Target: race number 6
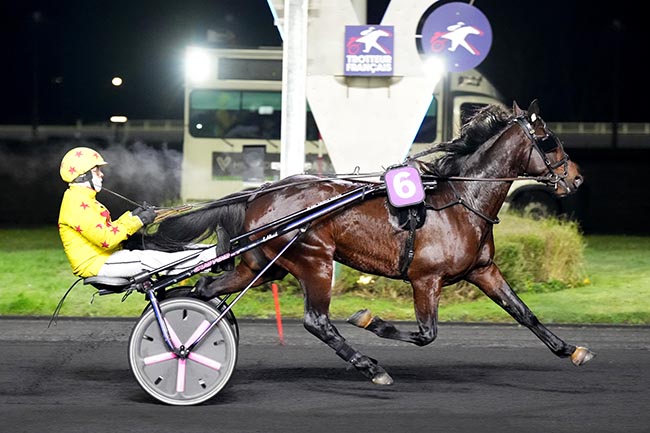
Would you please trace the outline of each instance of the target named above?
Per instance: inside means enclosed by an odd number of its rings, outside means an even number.
[[[421,203],[424,199],[425,195],[420,176],[417,170],[412,167],[397,167],[386,172],[385,177],[385,182],[387,189],[388,197],[391,204],[396,207],[403,207]]]

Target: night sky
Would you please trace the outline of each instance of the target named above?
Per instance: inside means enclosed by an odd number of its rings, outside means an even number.
[[[268,45],[279,46],[281,42],[265,0],[193,0],[171,1],[115,0],[103,2],[89,0],[37,1],[0,0],[0,36],[2,51],[0,74],[4,87],[0,107],[0,124],[32,123],[34,100],[34,70],[38,78],[38,119],[40,123],[64,123],[101,121],[118,112],[134,119],[182,119],[183,51],[186,45],[203,40],[208,29],[228,34],[227,44],[245,47]],[[648,19],[639,11],[639,2],[625,1],[605,3],[582,0],[566,1],[476,0],[473,4],[484,12],[493,27],[493,46],[487,58],[478,68],[496,85],[508,102],[515,100],[523,106],[538,97],[544,119],[551,121],[605,121],[650,122],[650,110],[646,108],[650,93],[647,82],[648,37],[645,31]],[[370,24],[379,22],[388,0],[368,0]],[[109,81],[116,75],[124,78],[124,86],[115,89]]]

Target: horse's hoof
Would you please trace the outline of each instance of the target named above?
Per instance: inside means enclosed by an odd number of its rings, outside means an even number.
[[[571,356],[572,363],[576,366],[580,366],[594,358],[595,354],[585,347],[578,346]]]
[[[208,276],[200,277],[193,289],[191,290],[192,296],[202,300],[209,300],[215,297],[217,293],[210,293],[214,291],[209,288],[208,285],[216,279]]]
[[[383,372],[376,375],[372,378],[372,382],[375,384],[380,385],[392,385],[394,381],[393,380],[391,376],[387,373]]]
[[[366,328],[370,323],[372,319],[372,313],[367,309],[363,309],[355,313],[347,319],[347,322],[352,324],[361,328]]]

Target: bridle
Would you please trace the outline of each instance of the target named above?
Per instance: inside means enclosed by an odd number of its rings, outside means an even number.
[[[426,175],[422,177],[450,181],[513,182],[511,181],[530,179],[546,184],[557,190],[558,184],[562,184],[566,190],[570,189],[566,181],[569,174],[569,156],[564,150],[563,143],[547,126],[542,118],[533,113],[530,120],[523,114],[513,117],[508,123],[517,124],[524,132],[531,143],[527,160],[522,166],[523,175],[515,177],[501,177],[497,178],[483,177],[471,177],[451,176],[443,178],[435,175]],[[440,207],[435,207],[427,202],[426,207],[437,211],[460,204],[480,217],[492,224],[496,224],[500,221],[498,217],[493,219],[467,203],[458,193],[452,182],[449,183],[455,197],[454,200]],[[548,171],[541,176],[529,174],[529,168],[534,150],[537,151]],[[412,161],[427,154],[433,153],[437,150],[435,147],[406,158]],[[549,159],[548,155],[560,147],[562,158],[554,162]],[[544,134],[538,135],[532,124],[540,121]],[[558,174],[554,171],[559,167],[563,168],[562,173]],[[505,128],[499,135],[503,134],[509,128]]]
[[[542,118],[533,113],[531,116],[531,120],[534,124],[536,121],[541,122],[544,135],[538,135],[535,129],[525,116],[518,116],[511,120],[519,125],[531,142],[531,145],[526,165],[524,167],[524,174],[527,175],[526,171],[530,164],[533,150],[537,151],[545,165],[548,172],[540,177],[540,181],[551,185],[554,189],[558,189],[558,184],[562,183],[564,187],[568,189],[565,178],[569,175],[569,156],[564,150],[563,144],[559,138],[549,129]],[[553,162],[549,159],[548,154],[558,149],[559,147],[562,153],[562,158],[557,161]],[[561,174],[556,173],[555,170],[561,166],[563,169]]]

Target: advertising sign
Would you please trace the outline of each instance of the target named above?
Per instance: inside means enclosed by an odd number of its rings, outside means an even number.
[[[374,26],[363,25],[345,26],[345,43],[344,76],[393,76],[393,60],[394,30],[393,26],[374,25]]]
[[[484,60],[489,52],[492,41],[492,31],[489,22],[483,13],[477,8],[466,3],[454,2],[443,5],[436,9],[426,18],[422,30],[422,48],[425,53],[439,57],[444,62],[446,70],[450,72],[461,72],[474,68]]]

